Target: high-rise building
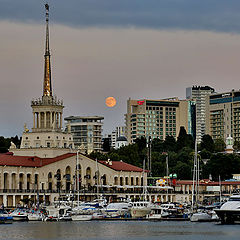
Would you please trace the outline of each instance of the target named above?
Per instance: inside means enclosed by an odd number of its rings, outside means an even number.
[[[186,98],[194,100],[196,104],[196,124],[195,128],[196,134],[196,140],[199,144],[201,142],[202,136],[206,134],[206,97],[213,93],[214,93],[215,90],[212,88],[208,86],[194,86],[192,87],[186,88]]]
[[[208,96],[207,101],[207,122],[206,120],[207,133],[211,135],[214,140],[220,138],[226,140],[230,135],[235,141],[240,141],[240,91],[236,91],[232,90],[233,91],[223,93],[215,94]]]
[[[144,137],[148,138],[151,137],[152,139],[157,138],[163,140],[169,135],[177,138],[181,126],[183,126],[189,134],[192,130],[188,128],[192,125],[188,123],[193,121],[192,110],[192,104],[190,104],[191,100],[180,100],[177,98],[170,98],[172,99],[156,100],[150,100],[146,99],[138,100],[133,100],[129,99],[127,102],[127,114],[125,114],[125,118],[126,126],[125,135],[129,143],[133,143],[136,138]]]
[[[110,140],[111,146],[112,148],[116,148],[116,143],[118,138],[121,137],[125,137],[125,126],[119,126],[110,134],[109,138],[110,136]]]
[[[98,116],[70,116],[63,119],[68,122],[66,124],[66,129],[67,131],[72,133],[74,142],[75,148],[79,148],[85,153],[90,153],[93,151],[101,151],[102,149],[102,130],[103,124],[102,119],[103,121],[104,117]]]

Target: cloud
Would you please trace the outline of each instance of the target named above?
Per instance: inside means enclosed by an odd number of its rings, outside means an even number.
[[[51,19],[60,24],[77,27],[122,27],[127,28],[132,27],[158,29],[203,30],[229,32],[240,32],[240,16],[239,12],[240,8],[240,0],[202,0],[198,1],[190,0],[104,0],[49,0]],[[42,22],[44,13],[44,1],[24,0],[2,0],[0,10],[0,18],[4,20],[30,22]]]
[[[147,98],[152,99],[158,99],[176,96],[185,98],[185,88],[194,85],[210,85],[220,92],[230,90],[239,86],[239,78],[240,72],[239,68],[240,56],[237,51],[240,47],[240,35],[205,31],[162,31],[150,29],[129,28],[125,29],[107,28],[72,28],[57,24],[52,24],[50,30],[50,43],[52,59],[53,91],[59,98],[63,98],[65,106],[64,111],[64,117],[72,115],[97,115],[104,116],[104,132],[109,134],[116,126],[124,124],[124,115],[126,111],[126,103],[128,98],[137,99]],[[32,123],[32,114],[30,102],[33,98],[41,97],[43,80],[43,63],[45,26],[38,24],[11,23],[4,21],[0,21],[1,36],[0,53],[0,70],[1,74],[0,87],[0,135],[10,136],[21,135],[24,123],[28,123],[28,128],[31,129]],[[104,99],[109,96],[114,96],[117,100],[117,105],[113,108],[106,108]]]

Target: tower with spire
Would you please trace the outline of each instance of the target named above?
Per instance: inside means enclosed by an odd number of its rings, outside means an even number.
[[[73,148],[73,139],[70,133],[63,132],[62,128],[63,128],[62,116],[63,114],[63,101],[56,98],[56,96],[53,96],[52,82],[51,69],[51,59],[49,37],[49,5],[45,4],[46,27],[44,63],[43,93],[42,97],[31,101],[31,104],[33,116],[33,123],[32,132],[30,132],[25,125],[24,132],[22,138],[20,149],[31,149],[34,155],[39,155],[42,157],[53,157],[52,154],[48,154],[44,153],[43,149],[51,149],[51,151],[58,149],[64,151],[67,149]]]

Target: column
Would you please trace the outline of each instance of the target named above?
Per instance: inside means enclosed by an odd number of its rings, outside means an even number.
[[[39,112],[38,115],[38,128],[41,128],[41,112]]]
[[[52,128],[52,112],[50,112],[50,128]]]
[[[26,190],[27,188],[27,175],[25,174],[23,174],[23,190]]]
[[[16,197],[17,196],[13,195],[13,206],[16,207]]]
[[[60,127],[62,130],[62,113],[60,113]]]
[[[56,112],[56,127],[57,129],[59,125],[58,112]]]
[[[36,122],[35,115],[36,113],[34,111],[33,116],[33,128],[35,128],[35,120]]]
[[[4,194],[3,197],[3,203],[6,208],[7,206],[7,194]]]
[[[47,126],[47,112],[44,112],[44,128],[48,127]]]

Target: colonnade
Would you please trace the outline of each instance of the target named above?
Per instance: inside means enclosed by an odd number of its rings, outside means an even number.
[[[51,129],[49,128],[57,129],[61,129],[62,127],[62,112],[47,111],[43,111],[41,112],[33,112],[33,128],[42,129]]]

